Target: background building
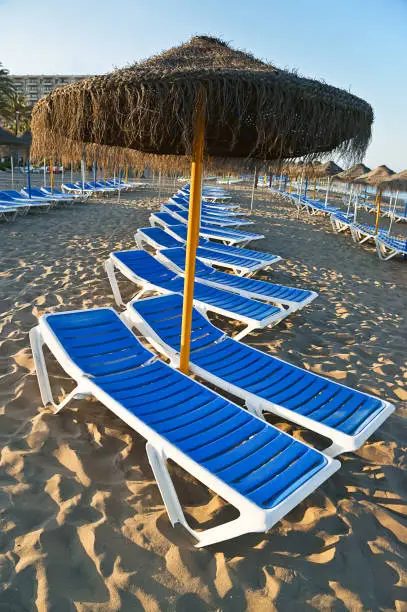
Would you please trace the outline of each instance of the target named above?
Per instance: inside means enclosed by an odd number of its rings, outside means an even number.
[[[88,75],[10,75],[17,93],[25,96],[30,105],[34,105],[41,97],[47,94],[55,88],[59,86],[78,81],[87,78]]]

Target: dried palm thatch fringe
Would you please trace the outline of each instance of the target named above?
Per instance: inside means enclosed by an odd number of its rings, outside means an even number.
[[[391,175],[391,176],[382,182],[378,185],[378,189],[389,192],[394,192],[398,191],[403,192],[407,192],[407,169],[395,174]]]
[[[193,139],[193,119],[198,95],[204,94],[206,109],[205,151],[210,157],[254,159],[262,162],[304,156],[309,160],[332,150],[349,160],[362,158],[370,139],[373,111],[369,104],[350,93],[314,80],[303,78],[256,59],[248,53],[234,50],[219,39],[199,35],[187,43],[144,61],[106,75],[91,78],[56,89],[38,102],[32,113],[33,157],[40,158],[54,154],[76,156],[78,143],[120,147],[149,154],[190,156]]]

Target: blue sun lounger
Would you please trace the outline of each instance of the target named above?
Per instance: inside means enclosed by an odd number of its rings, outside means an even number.
[[[51,187],[46,186],[42,186],[40,189],[43,194],[50,196],[58,197],[58,198],[66,200],[66,202],[81,202],[89,197],[89,194],[84,194],[70,193],[72,194],[65,193],[56,188],[52,191]]]
[[[211,212],[225,216],[237,216],[242,213],[240,213],[236,210],[240,207],[236,205],[224,204],[216,204],[202,200],[201,205],[202,211],[206,211]],[[169,203],[175,204],[179,204],[187,209],[189,208],[189,198],[181,194],[175,194],[169,199]]]
[[[230,255],[252,259],[263,262],[269,265],[276,263],[282,259],[281,257],[270,253],[222,244],[218,242],[210,241],[201,237],[198,245],[226,255]],[[169,235],[178,241],[179,244],[172,243],[172,247],[168,244],[164,244],[160,247],[160,240],[167,241],[163,234],[164,233],[152,232],[161,228],[140,228],[137,232],[136,236],[139,234],[143,234],[149,237],[152,241],[155,240],[157,245],[155,248],[174,248],[177,246],[185,245],[187,240],[187,227],[182,224],[177,225],[165,228],[165,234]]]
[[[229,218],[213,214],[208,214],[203,212],[201,215],[201,223],[208,223],[216,226],[230,228],[238,227],[242,225],[249,225],[254,222],[243,219],[238,219],[233,217]],[[161,207],[161,212],[168,212],[177,219],[186,222],[188,221],[188,210],[184,209],[178,205],[172,204],[163,204]]]
[[[74,194],[89,197],[95,193],[96,192],[92,189],[87,189],[84,185],[82,190],[82,183],[72,184],[74,183],[65,183],[63,184],[62,185],[62,189],[64,193],[70,194]]]
[[[208,382],[245,401],[248,409],[259,416],[266,412],[270,412],[328,438],[333,442],[324,452],[331,456],[358,449],[367,439],[388,417],[394,410],[394,406],[388,402],[350,388],[266,354],[227,336],[194,309],[191,340],[190,370]],[[181,296],[170,296],[130,302],[126,312],[127,320],[137,327],[153,346],[170,358],[173,366],[177,367],[179,361],[182,300]]]
[[[202,261],[206,263],[230,270],[239,276],[250,276],[259,270],[266,268],[276,261],[282,259],[275,257],[274,261],[262,260],[244,256],[237,254],[218,251],[216,248],[212,248],[213,243],[207,241],[198,245],[196,256]],[[144,244],[158,250],[165,248],[175,248],[180,247],[185,249],[185,244],[178,239],[164,231],[163,229],[155,227],[139,229],[135,235],[135,241],[140,249],[144,248]],[[241,250],[234,247],[224,247],[237,250]]]
[[[25,214],[30,211],[48,212],[50,209],[53,203],[41,201],[34,198],[30,199],[31,198],[26,197],[14,190],[4,190],[0,192],[0,199],[4,202],[10,202],[10,204],[18,210]]]
[[[35,187],[31,187],[31,198],[35,199],[39,201],[51,203],[54,206],[58,204],[63,205],[73,201],[71,200],[67,200],[68,196],[62,198],[59,196],[51,194],[46,194],[39,188]],[[29,198],[29,190],[27,186],[21,190],[21,194],[25,197]]]
[[[371,240],[375,242],[376,235],[375,230],[375,226],[366,224],[362,224],[357,222],[351,222],[350,227],[351,234],[353,239],[355,243],[363,244]],[[378,229],[378,235],[383,236],[388,236],[388,229]]]
[[[215,241],[220,241],[226,244],[244,246],[254,240],[264,239],[264,235],[254,233],[241,230],[242,229],[237,230],[229,228],[224,228],[201,222],[200,231],[200,236]],[[187,219],[175,219],[170,213],[152,213],[149,219],[151,226],[160,226],[164,228],[174,225],[179,225],[180,221],[185,224],[187,224]]]
[[[178,274],[170,270],[150,254],[140,250],[112,252],[105,263],[105,267],[116,303],[121,306],[125,306],[114,271],[119,270],[126,278],[141,288],[135,299],[139,299],[146,293],[157,292],[162,294],[175,293],[183,294],[184,288],[184,279]],[[260,329],[275,325],[289,314],[283,308],[237,295],[229,291],[208,286],[196,281],[194,288],[194,302],[202,312],[210,311],[244,324],[245,328],[238,333],[236,337],[242,338],[255,329]]]
[[[246,278],[219,271],[197,259],[195,274],[196,281],[220,289],[224,289],[249,298],[273,303],[288,308],[289,313],[303,308],[310,303],[318,296],[316,292],[290,287],[250,278]],[[180,248],[161,249],[156,256],[165,266],[183,276],[185,272],[185,248]]]
[[[52,404],[58,412],[76,396],[93,396],[147,441],[146,451],[172,525],[181,524],[193,538],[195,546],[203,547],[247,533],[265,532],[320,485],[341,466],[339,462],[282,432],[160,361],[151,352],[144,348],[115,312],[106,308],[43,315],[29,334],[43,404]],[[193,530],[187,522],[167,467],[169,458],[239,510],[239,517],[224,524],[198,532]],[[77,386],[59,405],[54,402],[43,352],[44,343]]]
[[[207,189],[203,188],[202,191],[202,195],[203,199],[217,203],[218,202],[222,202],[232,200],[231,196],[222,189],[218,189],[214,188]],[[183,187],[179,192],[189,198],[190,192],[190,185],[186,185],[188,186]]]
[[[377,235],[375,240],[376,244],[377,252],[381,260],[386,261],[393,258],[397,255],[402,255],[404,259],[407,259],[407,239],[402,239],[391,236],[381,234]]]

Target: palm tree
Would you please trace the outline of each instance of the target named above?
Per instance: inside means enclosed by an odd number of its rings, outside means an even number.
[[[12,80],[9,76],[9,71],[4,67],[0,61],[0,117],[4,117],[4,112],[8,104],[9,97],[16,92]]]
[[[6,122],[7,127],[13,130],[16,136],[28,130],[30,126],[31,114],[32,109],[24,95],[15,93],[12,93],[8,98],[8,99],[3,112],[3,116]]]

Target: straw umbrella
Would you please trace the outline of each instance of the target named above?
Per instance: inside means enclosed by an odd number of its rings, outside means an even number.
[[[340,172],[335,176],[335,180],[338,180],[345,183],[348,183],[353,181],[359,177],[366,174],[372,170],[362,163],[359,163],[347,169]]]
[[[393,221],[396,208],[398,194],[401,190],[401,192],[407,192],[407,169],[392,175],[380,183],[378,186],[381,192],[391,192],[396,194],[393,207],[393,213],[391,217],[389,229],[389,235]]]
[[[185,44],[127,68],[58,88],[37,103],[33,111],[32,127],[35,153],[41,157],[49,150],[68,152],[80,143],[124,147],[137,150],[141,155],[191,156],[191,185],[181,346],[181,371],[188,371],[196,247],[199,233],[203,153],[217,159],[221,168],[226,158],[249,160],[260,165],[278,159],[305,156],[309,159],[332,150],[350,157],[362,157],[370,138],[373,113],[370,105],[350,93],[317,81],[303,78],[256,59],[250,54],[235,50],[219,39],[198,35]]]
[[[376,206],[377,210],[376,213],[375,234],[378,234],[378,229],[380,217],[380,209],[381,205],[382,191],[379,186],[383,181],[392,176],[395,173],[385,165],[380,165],[374,169],[356,178],[353,182],[357,184],[368,185],[376,187]]]
[[[319,164],[315,169],[314,180],[323,178],[327,178],[327,183],[325,197],[325,206],[327,206],[329,193],[333,177],[342,171],[342,168],[332,161],[329,161],[323,164]]]
[[[351,184],[351,192],[353,189],[352,184],[354,180],[363,175],[371,171],[371,169],[362,163],[359,163],[339,173],[334,177],[334,181],[339,181],[347,184]],[[366,188],[365,190],[365,200],[366,198]]]

